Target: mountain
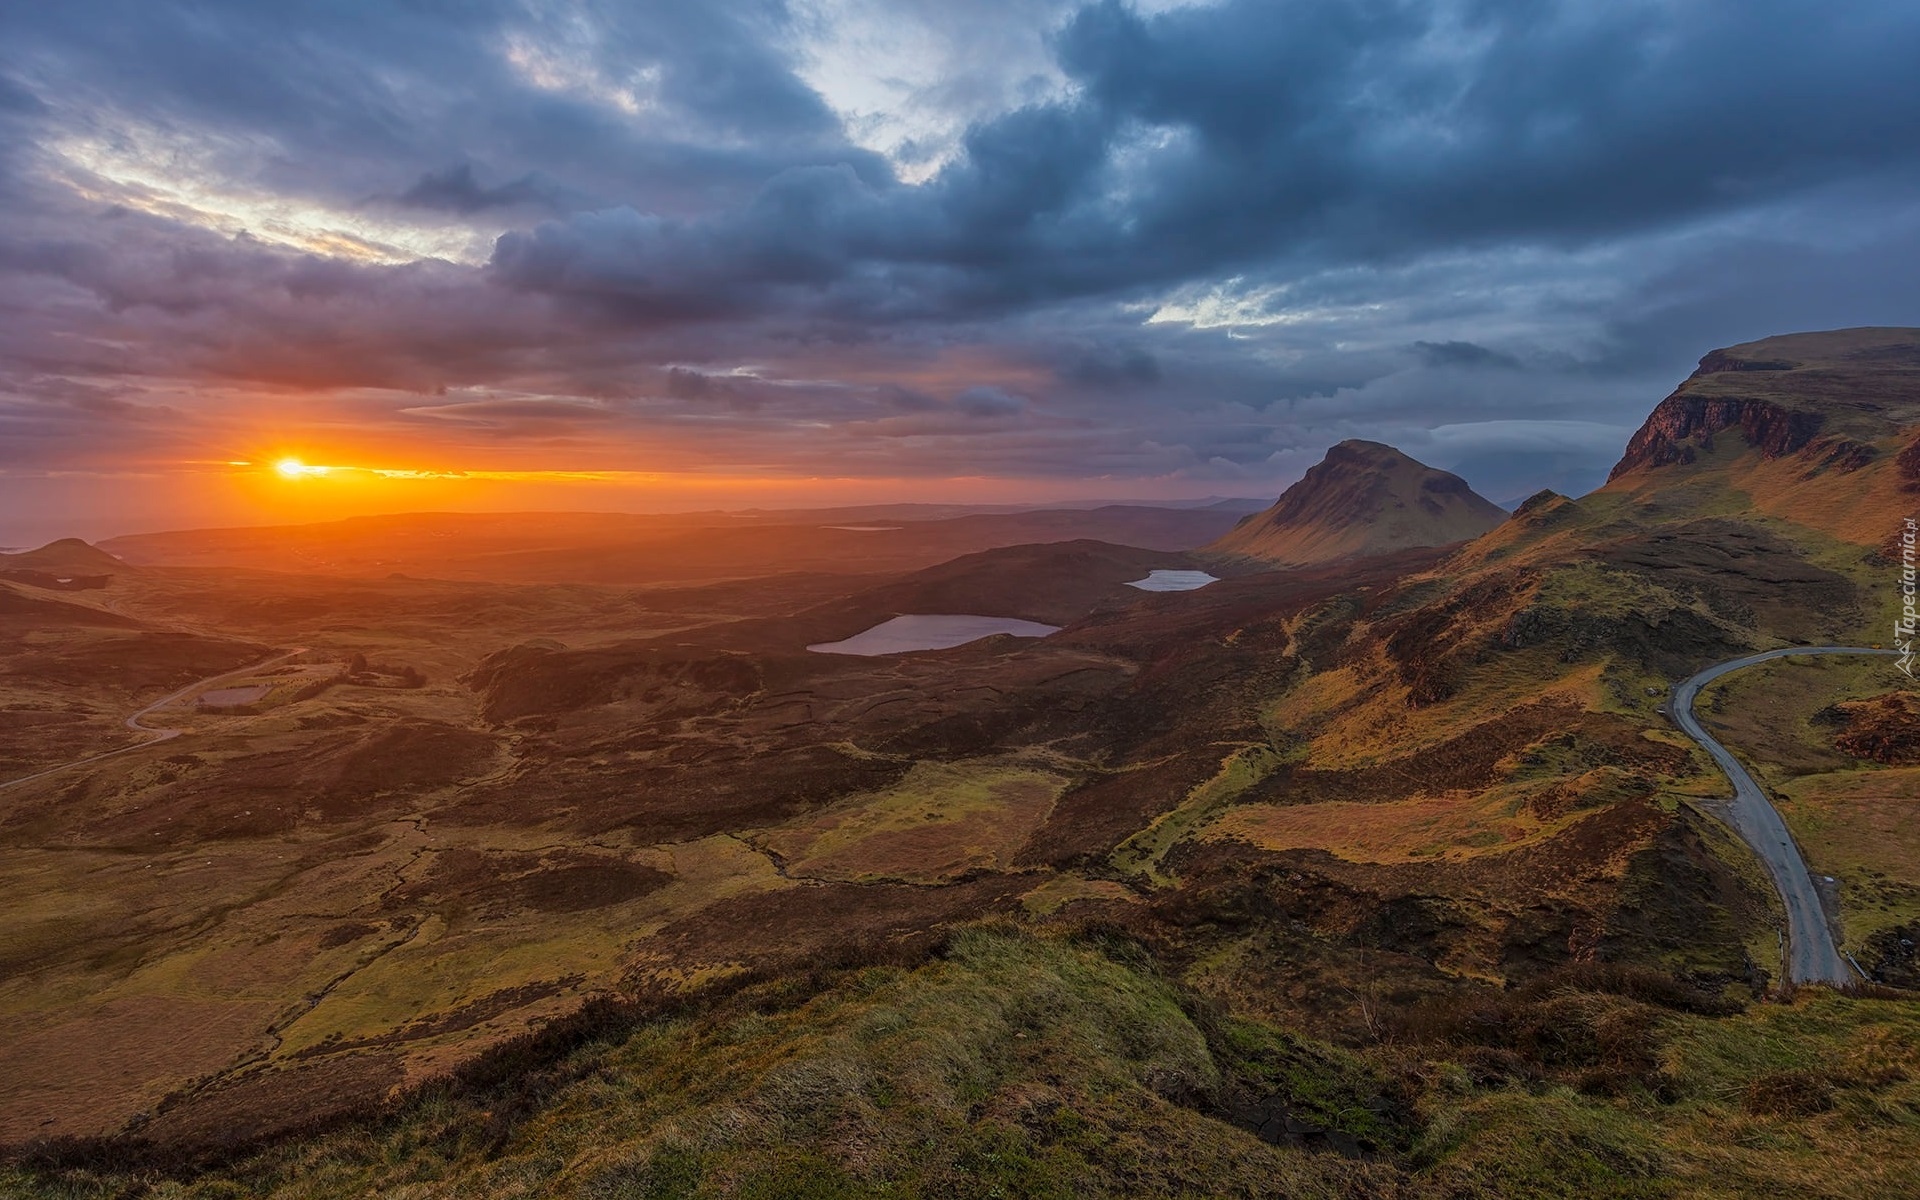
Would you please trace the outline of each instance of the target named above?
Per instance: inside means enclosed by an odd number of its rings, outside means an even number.
[[[1299,566],[1469,540],[1499,525],[1507,516],[1502,509],[1477,494],[1458,476],[1424,465],[1388,445],[1364,440],[1347,440],[1335,446],[1270,508],[1245,521],[1206,549],[1214,555]]]
[[[1656,408],[1632,439],[1608,479],[1675,463],[1689,464],[1714,447],[1715,435],[1737,426],[1744,444],[1757,448],[1766,459],[1805,454],[1810,464],[1856,470],[1875,457],[1873,442],[1920,421],[1920,328],[1859,328],[1779,336],[1713,351],[1701,359],[1698,369]]]
[[[1631,440],[1601,493],[1635,498],[1644,505],[1681,514],[1734,505],[1757,515],[1810,529],[1846,544],[1884,546],[1913,508],[1912,493],[1920,490],[1920,328],[1857,328],[1779,336],[1710,352],[1685,382],[1656,407]]]

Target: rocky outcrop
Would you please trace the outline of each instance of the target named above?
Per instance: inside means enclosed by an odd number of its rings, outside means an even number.
[[[1807,464],[1806,474],[1811,475],[1827,471],[1850,473],[1864,468],[1877,457],[1877,451],[1869,444],[1845,436],[1823,436],[1813,440],[1800,454]]]
[[[1780,335],[1712,352],[1701,359],[1697,370],[1654,410],[1629,444],[1609,480],[1643,470],[1690,463],[1714,448],[1715,438],[1733,429],[1766,460],[1796,456],[1806,476],[1859,471],[1881,460],[1889,439],[1920,423],[1920,330],[1905,328],[1860,328]],[[1912,468],[1920,479],[1920,451]]]
[[[1799,364],[1794,361],[1783,359],[1756,359],[1744,358],[1727,349],[1719,349],[1711,352],[1701,359],[1696,375],[1705,375],[1731,372],[1786,371],[1795,369]]]
[[[1697,458],[1696,440],[1701,448],[1711,449],[1714,436],[1737,426],[1748,445],[1757,447],[1766,458],[1778,458],[1799,451],[1813,441],[1824,423],[1821,413],[1793,410],[1768,400],[1689,395],[1685,385],[1661,403],[1631,439],[1622,458],[1610,472],[1609,481],[1641,468],[1691,463]]]

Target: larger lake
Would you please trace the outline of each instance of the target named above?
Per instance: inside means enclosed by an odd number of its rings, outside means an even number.
[[[1046,637],[1062,627],[1018,619],[967,615],[902,615],[841,641],[808,645],[807,649],[813,652],[870,656],[925,650],[946,649],[998,634],[1029,638]]]

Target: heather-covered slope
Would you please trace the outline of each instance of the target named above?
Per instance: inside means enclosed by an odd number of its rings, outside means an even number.
[[[1335,446],[1270,508],[1247,519],[1206,549],[1214,555],[1284,566],[1297,566],[1465,541],[1495,527],[1507,515],[1498,506],[1474,493],[1462,478],[1424,465],[1391,447],[1370,441],[1350,440]]]

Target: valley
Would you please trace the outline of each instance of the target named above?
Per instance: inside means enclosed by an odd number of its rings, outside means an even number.
[[[117,1189],[148,1168],[183,1195],[297,1193],[677,1195],[674,1171],[755,1194],[881,1194],[896,1180],[933,1192],[1018,1158],[1024,1180],[1098,1178],[1119,1189],[1254,1194],[1276,1177],[1302,1195],[1551,1195],[1729,1195],[1854,1137],[1876,1186],[1905,1186],[1920,1168],[1911,1046],[1920,883],[1909,866],[1919,714],[1889,655],[1818,655],[1879,637],[1894,528],[1920,489],[1920,330],[1801,335],[1717,352],[1647,419],[1604,488],[1577,498],[1542,492],[1505,514],[1453,476],[1372,442],[1345,442],[1264,511],[1127,507],[957,516],[857,510],[756,518],[412,517],[53,544],[0,570],[0,850],[0,1130],[16,1189]],[[1805,856],[1790,918],[1769,873],[1721,820],[1729,787],[1711,749],[1722,745]],[[1810,923],[1828,921],[1873,985],[1842,994],[1836,963],[1802,963]],[[1667,718],[1697,696],[1699,744]]]

